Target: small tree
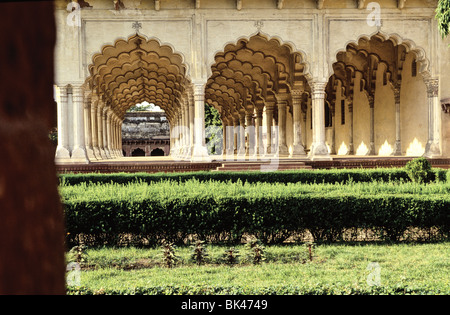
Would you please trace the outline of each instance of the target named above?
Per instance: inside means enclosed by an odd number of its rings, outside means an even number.
[[[422,157],[411,160],[407,163],[405,168],[408,175],[413,182],[421,183],[428,182],[432,180],[433,180],[433,172],[431,166],[431,165],[427,159],[423,157]]]
[[[265,248],[261,245],[259,240],[255,238],[251,238],[247,241],[246,246],[249,252],[249,255],[255,265],[259,264],[263,261],[265,260]]]
[[[232,266],[238,262],[239,252],[239,251],[233,248],[229,248],[229,249],[225,251],[223,255],[223,259],[226,265]]]
[[[201,265],[205,263],[208,255],[204,246],[204,241],[203,241],[197,240],[199,241],[196,241],[195,245],[192,246],[193,250],[192,251],[191,258],[197,265]]]
[[[175,265],[178,260],[178,258],[175,254],[175,248],[173,244],[172,243],[164,242],[162,245],[162,257],[163,265],[167,267],[167,268],[171,268]]]

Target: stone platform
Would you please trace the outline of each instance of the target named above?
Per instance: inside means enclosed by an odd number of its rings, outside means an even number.
[[[344,168],[365,168],[388,167],[402,167],[413,158],[407,157],[341,157],[333,156],[331,161],[313,161],[306,159],[280,158],[275,158],[264,160],[226,160],[211,158],[211,161],[199,162],[180,161],[169,157],[128,157],[98,162],[92,162],[88,164],[76,164],[56,165],[57,173],[88,173],[95,172],[102,173],[125,172],[145,172],[149,173],[164,172],[182,172],[205,171],[239,171],[252,170],[269,171],[303,169],[321,169]],[[446,169],[450,169],[450,158],[441,158],[439,159],[428,159],[433,167]]]

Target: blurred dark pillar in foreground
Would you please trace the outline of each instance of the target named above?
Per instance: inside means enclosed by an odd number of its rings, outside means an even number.
[[[56,36],[53,1],[12,1],[0,3],[0,294],[65,294],[64,227],[63,213],[57,189],[57,180],[54,163],[54,151],[48,137],[48,131],[56,124],[54,120],[56,110],[53,98],[53,61]]]

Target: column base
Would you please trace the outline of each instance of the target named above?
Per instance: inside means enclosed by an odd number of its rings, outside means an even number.
[[[210,158],[206,147],[204,146],[194,146],[193,151],[193,153],[191,159],[192,162],[210,162],[211,160],[211,158]]]
[[[427,143],[424,155],[422,156],[429,158],[441,157],[440,147],[439,144],[435,143]]]
[[[70,159],[70,153],[68,149],[62,146],[58,146],[56,150],[55,157],[57,159],[62,159],[60,160],[66,159]]]
[[[401,143],[400,141],[396,141],[394,146],[393,153],[392,151],[391,156],[400,156],[402,155],[401,148]]]
[[[72,152],[71,159],[72,163],[76,163],[87,164],[89,163],[89,160],[85,149],[80,147],[75,147]]]
[[[88,159],[91,160],[96,161],[97,159],[95,155],[94,150],[91,148],[87,148],[86,151]]]
[[[325,144],[313,144],[309,156],[308,156],[310,160],[315,161],[331,161],[332,159]]]
[[[287,146],[285,145],[280,145],[278,148],[278,156],[289,156],[289,151]]]
[[[292,156],[306,156],[306,153],[303,146],[301,145],[294,145],[293,147],[293,151]]]
[[[369,146],[368,151],[366,155],[376,155],[375,152],[375,150],[374,143],[370,143]]]

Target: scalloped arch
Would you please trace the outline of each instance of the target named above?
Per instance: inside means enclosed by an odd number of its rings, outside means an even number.
[[[348,47],[353,44],[353,45],[357,46],[359,42],[363,39],[368,41],[372,38],[378,38],[384,41],[391,41],[395,47],[401,45],[405,47],[407,53],[411,52],[415,54],[416,58],[416,62],[420,65],[419,73],[421,73],[424,78],[430,76],[431,69],[430,68],[430,62],[426,55],[425,50],[421,47],[416,45],[413,40],[404,38],[400,35],[396,33],[386,33],[381,31],[377,31],[370,34],[362,34],[355,40],[350,40],[346,42],[344,46],[333,53],[329,65],[330,78],[333,74],[333,64],[337,62],[337,57],[339,53],[345,53]]]

